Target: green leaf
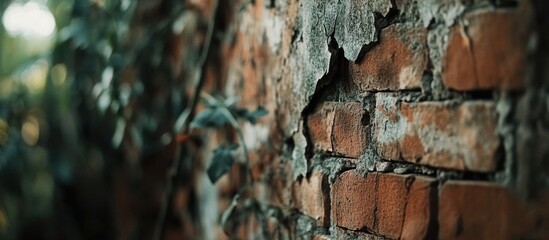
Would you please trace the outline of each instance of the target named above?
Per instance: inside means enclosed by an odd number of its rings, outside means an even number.
[[[236,194],[233,198],[230,205],[226,208],[222,214],[221,219],[221,225],[223,228],[225,232],[229,232],[228,230],[230,221],[232,216],[233,215],[238,204],[240,198],[240,194]]]
[[[126,127],[126,122],[123,118],[119,117],[117,120],[117,122],[115,132],[111,140],[111,143],[114,148],[118,148],[121,144],[124,138],[124,135]]]
[[[268,114],[268,112],[264,107],[260,106],[256,109],[256,110],[252,112],[247,114],[246,119],[253,124],[255,124],[259,118],[260,118]]]
[[[223,115],[222,109],[218,108],[210,107],[201,112],[196,116],[191,125],[193,127],[217,127],[225,125],[228,121],[228,120],[224,114]]]
[[[249,111],[247,109],[243,108],[230,108],[231,112],[235,117],[240,118],[245,118],[249,115]]]
[[[230,107],[234,106],[239,102],[240,98],[239,96],[235,96],[227,98],[223,101],[224,106]]]
[[[212,183],[215,183],[222,176],[229,171],[235,159],[233,153],[234,150],[238,148],[238,144],[231,144],[227,146],[221,146],[217,147],[214,151],[214,155],[208,168],[207,171],[208,176]]]

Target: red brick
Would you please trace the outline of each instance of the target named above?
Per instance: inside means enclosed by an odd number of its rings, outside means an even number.
[[[337,102],[326,102],[317,107],[316,111],[308,117],[307,122],[310,136],[314,145],[315,151],[353,158],[358,158],[361,154],[366,145],[368,126],[364,120],[367,116],[360,103],[354,102],[347,102],[343,103]]]
[[[522,89],[525,84],[525,67],[529,30],[528,18],[514,11],[492,11],[474,12],[465,16],[463,22],[467,23],[467,27],[460,24],[454,26],[447,47],[443,65],[442,78],[445,85],[451,89],[462,90],[474,90],[498,88],[512,90]]]
[[[355,171],[351,170],[341,174],[336,181],[333,188],[333,197],[332,214],[336,225],[351,230],[366,231],[391,238],[406,238],[425,237],[430,226],[432,216],[430,210],[431,199],[430,192],[433,180],[428,178],[418,178],[408,175],[371,173],[364,177],[358,175]]]
[[[353,170],[342,173],[333,185],[332,200],[332,218],[336,225],[352,230],[359,230],[367,228],[372,229],[374,228],[376,203],[377,193],[377,174],[370,174],[365,177],[360,176]]]
[[[378,180],[376,206],[376,210],[377,226],[374,226],[375,232],[391,238],[398,238],[401,232],[401,229],[403,225],[408,190],[406,184],[407,181],[413,181],[413,178],[391,174],[378,175]]]
[[[495,170],[497,165],[497,150],[500,143],[496,131],[497,115],[494,102],[488,101],[469,101],[461,103],[451,102],[419,102],[411,103],[401,102],[390,94],[378,93],[376,97],[376,106],[374,124],[374,138],[378,154],[385,159],[394,160],[400,160],[438,167],[481,172],[491,172]]]
[[[342,155],[347,157],[358,158],[361,154],[366,145],[367,137],[367,127],[368,123],[363,121],[367,116],[360,103],[353,102],[351,103],[340,104],[336,109],[334,120],[333,137],[333,144],[335,147],[335,151],[337,155]]]
[[[331,139],[335,114],[335,102],[327,102],[319,105],[314,113],[308,116],[307,121],[308,128],[309,134],[313,143],[315,151],[326,152],[333,152],[332,141]]]
[[[382,30],[380,34],[380,41],[370,49],[359,63],[355,63],[351,62],[349,66],[351,81],[357,85],[361,91],[411,89],[420,88],[423,72],[427,65],[428,60],[426,42],[427,33],[425,29],[412,27],[412,25],[399,23],[390,26]]]
[[[549,239],[549,214],[547,210],[549,197],[545,196],[537,205],[529,205],[514,195],[504,186],[482,182],[451,181],[445,184],[440,192],[439,221],[439,239]]]
[[[431,224],[436,218],[430,210],[434,202],[432,201],[433,197],[436,197],[436,192],[433,186],[433,182],[431,178],[419,177],[417,176],[409,191],[404,222],[401,235],[401,239],[424,239],[433,238],[429,234]]]
[[[319,221],[322,225],[327,226],[329,222],[329,210],[330,206],[329,197],[329,186],[326,176],[320,172],[314,171],[309,178],[304,178],[294,184],[293,189],[293,197],[295,205],[300,211]]]

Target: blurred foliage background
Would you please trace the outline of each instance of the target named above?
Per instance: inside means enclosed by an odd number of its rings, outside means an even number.
[[[181,113],[189,104],[196,81],[192,77],[198,67],[196,62],[208,25],[208,12],[201,8],[201,4],[172,0],[133,1],[129,0],[0,0],[0,130],[0,239],[151,239],[166,185],[166,173],[176,156],[182,159],[176,183],[193,200],[193,174],[190,170],[201,143],[197,140],[183,147],[185,154],[175,155],[177,134],[173,129]],[[188,236],[200,237],[202,230],[190,223],[198,221],[197,203],[190,202],[184,206],[176,206],[181,213],[177,218],[168,213],[166,228],[183,229]]]

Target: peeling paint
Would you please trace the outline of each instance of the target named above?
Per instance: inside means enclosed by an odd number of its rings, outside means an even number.
[[[390,1],[367,1],[366,3],[361,1],[342,1],[337,5],[338,11],[337,16],[335,19],[334,36],[336,40],[344,50],[344,54],[347,59],[352,61],[356,61],[363,46],[371,43],[377,41],[377,31],[375,24],[375,12],[385,16],[392,6]],[[332,12],[327,20],[331,21],[334,17]],[[334,3],[327,5],[327,7],[334,8]]]
[[[419,13],[424,27],[426,28],[430,25],[432,21],[439,22],[443,23],[446,27],[452,26],[455,22],[456,18],[460,16],[465,10],[465,6],[462,1],[458,0],[447,1],[427,0],[422,1],[418,1]]]
[[[325,75],[329,68],[330,54],[328,47],[328,38],[324,33],[323,25],[320,24],[323,7],[311,1],[300,2],[300,4],[295,26],[293,28],[294,33],[292,45],[288,58],[285,65],[288,74],[284,74],[278,85],[279,90],[287,95],[277,97],[281,106],[288,116],[282,128],[287,136],[293,135],[300,128],[299,123],[302,111],[307,105],[316,88],[318,81]]]
[[[301,118],[303,110],[308,104],[316,89],[318,82],[327,72],[329,68],[330,60],[331,55],[328,48],[328,36],[326,36],[322,22],[322,15],[324,11],[324,4],[311,1],[300,2],[294,33],[292,45],[286,65],[289,75],[284,75],[278,87],[283,88],[286,95],[277,97],[287,115],[287,119],[282,128],[288,136],[290,133],[294,139],[295,147],[292,153],[294,170],[294,178],[306,174],[307,170],[307,160],[305,156],[307,145],[307,140],[302,131],[304,126]]]
[[[301,176],[305,176],[307,172],[308,168],[307,160],[305,156],[307,144],[307,140],[302,131],[299,131],[294,134],[293,139],[295,146],[292,153],[292,157],[293,179],[296,179]]]
[[[368,44],[377,40],[375,25],[375,19],[374,14],[365,4],[354,1],[346,1],[340,5],[340,16],[337,20],[335,31],[335,38],[342,48],[347,59],[355,61],[357,59],[363,45]]]

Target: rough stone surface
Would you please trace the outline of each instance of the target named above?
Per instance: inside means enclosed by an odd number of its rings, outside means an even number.
[[[303,1],[290,8],[289,15],[294,17],[293,23],[286,32],[285,53],[287,57],[284,61],[283,70],[280,81],[276,85],[278,94],[277,103],[280,110],[279,115],[285,138],[294,134],[298,131],[302,112],[305,107],[314,93],[318,82],[328,71],[331,56],[328,50],[328,38],[323,27],[321,14],[324,10],[324,4],[317,4],[312,1]]]
[[[447,87],[457,90],[476,90],[498,88],[513,90],[523,89],[526,81],[526,67],[525,63],[527,55],[528,33],[529,29],[526,21],[515,11],[483,11],[467,14],[461,22],[453,27],[451,35],[446,51],[443,69],[443,82]]]
[[[280,76],[280,81],[277,81],[276,86],[278,109],[277,113],[281,130],[284,138],[293,138],[296,144],[292,152],[293,166],[296,170],[293,175],[295,179],[306,174],[307,166],[307,162],[304,154],[307,146],[305,137],[303,133],[302,111],[308,105],[311,98],[317,88],[317,84],[322,77],[328,72],[331,54],[328,50],[328,37],[325,33],[324,27],[322,23],[323,19],[324,4],[318,4],[312,1],[304,1],[297,3],[293,3],[289,10],[288,14],[293,18],[292,23],[286,31],[286,41],[282,43],[283,55],[288,57],[283,59],[282,72]]]
[[[293,135],[294,148],[291,154],[293,172],[294,180],[301,176],[305,176],[307,172],[308,167],[308,163],[307,159],[305,155],[307,146],[307,139],[303,133],[302,127],[300,127],[298,132]],[[302,125],[301,123],[300,121],[300,125]]]
[[[296,207],[301,211],[316,220],[319,221],[320,225],[327,226],[329,222],[329,211],[330,207],[329,192],[329,187],[326,176],[320,172],[314,171],[309,178],[304,178],[294,184],[293,189],[293,197]]]
[[[395,167],[394,166],[391,162],[387,162],[383,161],[385,162],[377,162],[375,166],[375,169],[380,172],[388,172],[393,171]]]
[[[387,238],[381,236],[377,236],[373,234],[362,232],[354,231],[350,231],[342,228],[336,227],[332,229],[333,233],[331,239],[344,239],[365,240],[386,240]]]
[[[325,235],[317,235],[313,236],[312,240],[330,240],[330,237]]]
[[[375,45],[367,52],[362,60],[358,63],[351,62],[349,66],[351,81],[357,85],[361,91],[412,89],[421,87],[423,73],[427,66],[428,59],[426,43],[427,32],[423,29],[414,27],[410,24],[394,24],[382,30],[379,43]]]
[[[368,122],[363,121],[369,117],[366,112],[362,108],[361,104],[354,102],[327,102],[319,105],[314,113],[309,116],[307,121],[309,133],[315,150],[331,154],[353,158],[358,158],[365,148],[367,141]]]
[[[449,27],[453,25],[461,14],[464,12],[467,6],[466,5],[470,4],[473,0],[448,0],[446,1],[417,1],[419,15],[424,27],[428,28],[427,27],[434,22],[439,23],[446,27]],[[398,1],[401,2],[396,5],[404,5],[403,2],[405,1]]]
[[[537,203],[537,207],[533,206],[529,206],[515,196],[507,189],[504,186],[481,182],[474,182],[452,181],[446,183],[443,187],[440,194],[440,201],[438,221],[439,221],[439,239],[515,239],[519,238],[540,239],[549,236],[549,229],[548,200],[547,195]]]
[[[337,226],[352,230],[356,230],[372,232],[385,237],[394,238],[404,237],[408,238],[425,237],[429,229],[432,216],[429,208],[424,208],[432,203],[430,193],[433,180],[428,178],[416,178],[412,176],[390,174],[370,173],[364,178],[352,170],[341,174],[334,184],[332,195],[333,202],[332,211],[334,222]]]
[[[357,0],[352,0],[350,1],[342,1],[337,4],[338,12],[335,21],[330,23],[330,25],[335,25],[335,31],[334,35],[336,40],[344,50],[345,57],[350,60],[355,61],[359,56],[361,50],[364,45],[369,44],[377,40],[375,22],[375,13],[386,15],[389,11],[391,7],[391,2],[387,0],[373,1],[369,1],[365,2]],[[328,7],[334,7],[333,3],[332,5],[328,5]]]
[[[490,101],[469,101],[461,103],[445,102],[426,102],[408,103],[400,101],[389,94],[379,93],[376,97],[376,103],[374,127],[374,137],[379,155],[385,159],[394,160],[399,160],[439,167],[482,172],[491,172],[497,169],[497,151],[499,144],[499,139],[496,133],[496,124],[497,116],[494,103]]]

